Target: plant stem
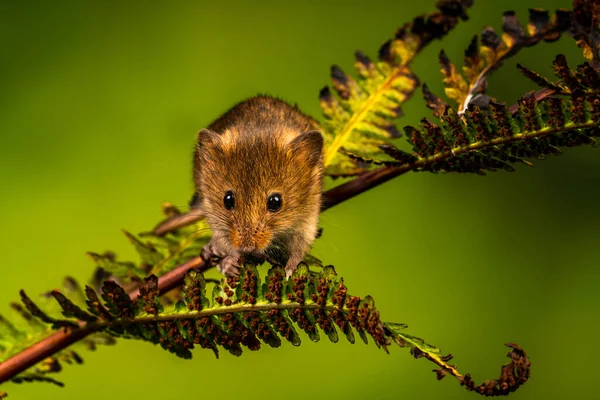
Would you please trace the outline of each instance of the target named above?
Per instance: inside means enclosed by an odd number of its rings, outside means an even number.
[[[545,88],[539,90],[534,93],[534,96],[537,102],[540,102],[549,97],[555,94],[556,90]],[[514,115],[518,112],[519,108],[519,104],[518,103],[511,105],[509,108],[509,112],[513,115]]]
[[[100,327],[103,329],[130,324],[141,324],[155,322],[174,321],[195,319],[199,319],[203,317],[254,311],[285,310],[301,309],[308,310],[322,309],[328,312],[340,309],[334,305],[321,306],[314,302],[301,303],[295,302],[285,301],[281,303],[264,303],[235,305],[204,309],[200,311],[189,311],[185,313],[174,313],[158,315],[148,315],[140,317],[136,317],[130,320],[117,320],[102,322],[95,322],[90,324],[97,328]]]

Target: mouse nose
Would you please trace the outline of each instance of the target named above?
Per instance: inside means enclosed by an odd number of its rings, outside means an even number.
[[[232,240],[233,244],[237,247],[240,252],[246,253],[250,253],[256,251],[256,244],[253,235],[254,232],[248,229],[243,229],[236,232],[233,236]]]
[[[248,254],[261,254],[270,241],[270,237],[267,237],[266,232],[258,224],[247,224],[248,227],[243,227],[240,229],[235,229],[231,234],[232,243],[240,252]],[[256,225],[258,225],[254,228],[249,228]]]

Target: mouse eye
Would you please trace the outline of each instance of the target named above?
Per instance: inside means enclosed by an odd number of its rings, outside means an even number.
[[[228,210],[234,209],[235,201],[234,195],[232,191],[227,191],[225,194],[224,200],[223,201],[224,203],[224,207]]]
[[[277,193],[273,193],[275,194],[270,195],[267,201],[267,209],[272,212],[276,212],[280,210],[282,206],[282,198],[281,194]]]

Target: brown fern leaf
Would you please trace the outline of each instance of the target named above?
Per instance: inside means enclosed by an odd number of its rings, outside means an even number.
[[[422,87],[423,96],[426,102],[427,107],[431,109],[436,117],[439,118],[446,113],[446,109],[450,106],[438,96],[431,92],[428,86],[424,83]]]
[[[578,66],[574,69],[570,68],[564,55],[558,54],[553,63],[555,74],[561,81],[555,83],[535,72],[518,64],[519,70],[527,77],[535,83],[544,88],[550,91],[555,95],[571,95],[577,91],[583,92],[589,94],[600,92],[600,65],[595,68],[590,62],[586,62]]]
[[[597,63],[600,62],[599,49],[600,51],[600,0],[573,0],[573,15],[571,33],[580,48],[582,48],[584,57],[589,60]]]
[[[529,22],[526,28],[518,22],[516,15],[513,11],[505,12],[503,16],[502,35],[498,35],[491,27],[486,27],[481,34],[480,40],[476,35],[472,40],[465,53],[464,65],[461,73],[458,69],[449,59],[443,51],[438,55],[445,86],[446,95],[457,103],[459,114],[464,113],[470,103],[476,102],[477,97],[485,93],[487,85],[486,77],[500,66],[505,59],[515,54],[523,48],[535,45],[543,41],[548,42],[557,40],[561,34],[570,27],[571,15],[570,11],[559,9],[550,17],[548,11],[540,9],[529,9]]]
[[[513,343],[509,343],[505,345],[511,349],[507,356],[512,360],[510,362],[502,366],[500,378],[486,381],[479,385],[476,385],[469,374],[465,375],[461,380],[461,385],[463,385],[469,390],[475,391],[480,394],[486,396],[505,396],[515,391],[529,379],[530,373],[531,363],[524,350],[519,346]]]

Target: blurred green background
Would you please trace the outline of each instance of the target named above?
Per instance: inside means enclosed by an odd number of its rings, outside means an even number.
[[[329,83],[329,66],[335,62],[350,73],[356,48],[374,56],[380,44],[412,16],[432,10],[434,1],[328,1],[126,2],[24,2],[4,0],[0,5],[0,185],[0,249],[2,256],[1,312],[23,287],[32,295],[58,286],[67,273],[86,283],[93,268],[84,251],[114,250],[123,258],[134,256],[119,229],[141,232],[150,228],[161,218],[160,203],[166,200],[185,207],[191,190],[191,155],[195,133],[237,101],[260,92],[277,95],[301,105],[306,112],[320,117],[317,96],[320,88]],[[409,324],[409,331],[453,354],[461,372],[471,372],[477,382],[497,377],[507,351],[503,343],[514,340],[525,348],[533,361],[532,380],[510,397],[517,399],[597,398],[595,360],[600,354],[594,341],[600,327],[597,260],[600,149],[579,148],[513,173],[499,172],[483,177],[421,173],[402,176],[329,211],[321,217],[324,234],[315,247],[315,255],[336,266],[355,295],[373,294],[384,319]],[[322,342],[314,344],[305,337],[301,347],[268,348],[236,358],[223,351],[217,361],[209,351],[195,350],[193,361],[181,360],[147,343],[126,341],[91,353],[84,351],[85,365],[68,367],[57,377],[68,384],[63,389],[46,384],[2,385],[14,398],[111,399],[206,398],[225,395],[250,399],[270,397],[302,398],[463,399],[478,397],[463,390],[452,377],[437,383],[430,362],[413,359],[405,349],[392,348],[389,356],[372,345]],[[414,70],[436,93],[443,93],[436,56],[442,47],[458,64],[472,36],[487,24],[499,28],[502,10],[514,9],[525,23],[528,7],[570,7],[569,0],[477,1],[469,21],[460,25],[444,42],[435,41],[414,63]],[[573,66],[582,60],[571,38],[565,37],[555,43],[536,46],[509,60],[490,80],[490,94],[510,103],[535,86],[515,71],[517,61],[548,76],[556,53],[565,53]],[[419,93],[405,107],[401,124],[414,124],[429,114]]]

